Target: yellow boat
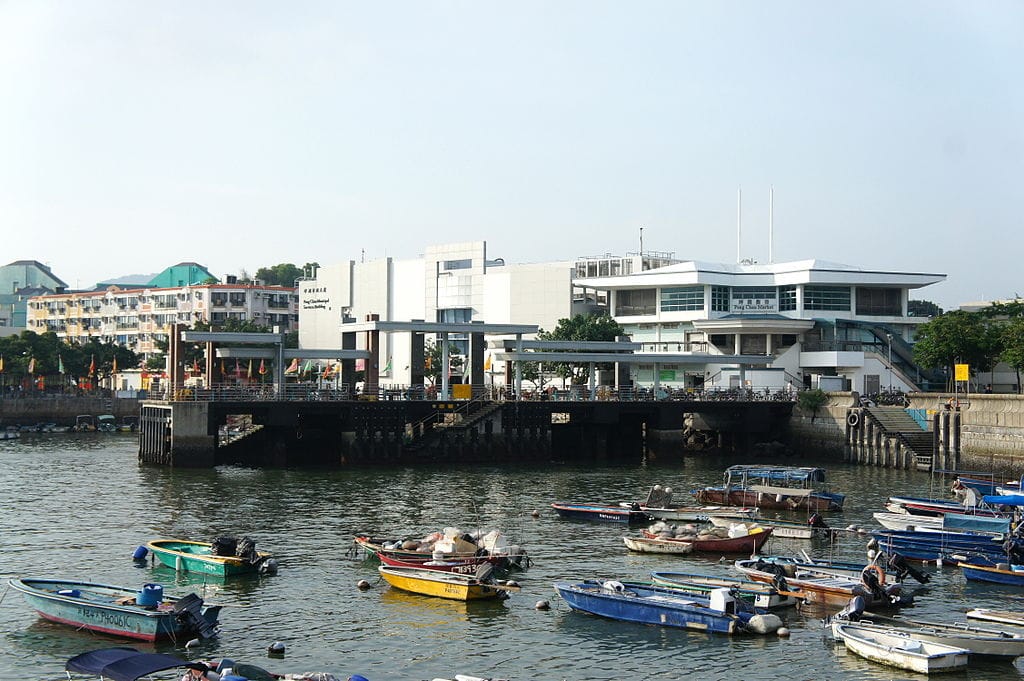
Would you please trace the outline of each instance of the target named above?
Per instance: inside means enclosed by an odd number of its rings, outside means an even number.
[[[508,586],[482,581],[474,576],[428,569],[380,565],[378,570],[382,578],[395,588],[418,594],[462,601],[493,598],[505,598],[509,590],[518,590],[517,586]]]

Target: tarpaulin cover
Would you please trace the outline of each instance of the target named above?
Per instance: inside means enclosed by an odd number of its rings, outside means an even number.
[[[158,671],[184,666],[188,662],[169,655],[152,653],[141,653],[135,649],[122,647],[96,650],[81,654],[68,660],[65,666],[66,670],[100,675],[112,681],[135,681],[140,677]]]

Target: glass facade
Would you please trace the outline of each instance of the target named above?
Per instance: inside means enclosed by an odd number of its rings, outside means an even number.
[[[894,288],[856,287],[856,314],[872,316],[902,316],[902,289]]]
[[[796,286],[783,286],[779,288],[779,311],[793,311],[797,310],[797,290]]]
[[[851,291],[849,287],[843,286],[813,286],[809,285],[804,287],[804,310],[850,311],[851,307]]]
[[[623,316],[654,315],[656,311],[656,288],[645,289],[619,290],[615,296],[615,315]]]
[[[661,288],[661,297],[660,308],[662,312],[681,311],[702,311],[704,307],[704,286],[688,286],[686,287]]]
[[[711,310],[714,312],[729,312],[729,287],[723,286],[711,286]]]

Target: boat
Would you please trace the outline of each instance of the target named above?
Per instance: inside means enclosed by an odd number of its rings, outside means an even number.
[[[92,432],[96,430],[96,422],[93,416],[89,414],[76,415],[75,423],[71,429],[74,432]]]
[[[886,584],[884,570],[877,566],[871,565],[859,579],[810,571],[799,571],[789,574],[782,566],[756,559],[746,559],[734,562],[735,568],[755,581],[771,584],[782,594],[796,597],[806,602],[838,607],[845,607],[854,596],[864,596],[868,608],[892,607],[910,601],[902,596],[902,586],[898,584]]]
[[[772,585],[756,581],[691,573],[654,571],[650,574],[654,585],[669,587],[678,590],[701,594],[706,597],[715,588],[728,588],[736,596],[758,608],[772,609],[797,605],[798,598],[781,594]]]
[[[699,535],[692,538],[674,538],[664,537],[650,530],[642,530],[642,536],[646,538],[689,543],[695,553],[741,553],[756,554],[772,534],[772,528],[753,527],[739,530],[742,534],[720,538],[703,538]]]
[[[723,486],[709,486],[695,492],[697,502],[704,504],[717,504],[785,510],[832,511],[842,511],[846,495],[830,492],[825,486],[826,473],[824,469],[813,467],[769,466],[742,464],[726,468]]]
[[[160,653],[143,653],[133,648],[125,647],[94,650],[71,657],[64,666],[70,680],[72,672],[99,676],[103,681],[133,681],[156,672],[185,667],[189,662],[173,656]]]
[[[1002,536],[998,535],[963,532],[901,530],[883,530],[870,532],[881,548],[886,553],[898,553],[907,559],[925,562],[950,562],[965,561],[971,557],[982,557],[994,562],[1005,556]]]
[[[941,530],[942,526],[942,516],[915,515],[907,513],[875,512],[872,518],[886,529],[905,531],[922,529]]]
[[[616,620],[692,629],[723,634],[752,633],[766,634],[775,632],[781,625],[781,620],[776,615],[756,611],[729,594],[729,588],[715,589],[708,599],[667,588],[628,582],[587,580],[579,583],[555,582],[554,587],[560,596],[572,609]]]
[[[380,564],[378,571],[381,577],[393,587],[416,594],[462,601],[507,597],[509,591],[515,591],[520,588],[516,585],[501,584],[493,581],[488,581],[486,571],[481,571],[474,575],[470,575],[411,567],[394,567]]]
[[[413,562],[437,559],[455,560],[483,558],[498,569],[525,569],[529,564],[529,558],[526,550],[520,546],[508,544],[503,534],[496,530],[491,530],[471,542],[462,536],[448,536],[441,532],[435,532],[419,539],[384,538],[366,534],[357,534],[353,540],[353,555],[361,550],[366,556],[379,558],[384,555],[397,559]]]
[[[162,585],[147,584],[141,590],[95,583],[59,579],[12,578],[8,582],[11,588],[23,594],[26,601],[44,619],[91,631],[147,641],[168,639],[185,641],[196,635],[207,638],[215,636],[221,606],[206,605],[195,593],[180,597],[164,597]]]
[[[555,502],[550,505],[559,516],[564,519],[631,524],[636,524],[650,522],[653,518],[648,514],[639,510],[638,506],[630,508],[612,505]]]
[[[672,488],[655,485],[650,490],[645,501],[641,502],[620,502],[620,506],[626,508],[635,508],[647,514],[656,520],[669,520],[693,522],[707,522],[712,514],[717,516],[731,518],[736,522],[750,521],[758,516],[758,510],[754,508],[714,505],[673,505],[673,493]]]
[[[491,564],[489,558],[485,556],[476,556],[464,558],[451,558],[426,556],[422,557],[395,557],[383,552],[377,556],[381,563],[393,567],[409,567],[465,574],[476,574],[481,566]]]
[[[634,537],[624,536],[623,541],[628,549],[635,552],[666,554],[685,555],[690,554],[693,550],[693,544],[683,540],[653,538],[644,536]]]
[[[238,575],[262,573],[266,574],[276,572],[277,565],[270,552],[256,552],[255,543],[244,537],[236,542],[231,538],[220,538],[214,543],[176,539],[157,539],[146,543],[144,547],[154,555],[161,563],[178,571],[195,572],[226,577]]]
[[[1017,626],[1024,627],[1024,612],[1019,612],[982,608],[977,608],[967,611],[966,618]]]
[[[973,561],[957,563],[967,580],[1000,584],[1010,586],[1024,586],[1024,565],[1014,565],[1007,563],[981,564],[981,560],[977,558]]]
[[[826,526],[819,515],[815,514],[805,523],[780,519],[757,518],[756,522],[758,526],[772,529],[773,536],[783,538],[812,539],[817,538],[833,538],[838,531]],[[717,527],[728,527],[736,524],[736,520],[730,516],[721,516],[714,514],[708,518],[711,524]]]
[[[911,634],[915,638],[967,649],[971,655],[996,658],[1013,658],[1024,656],[1024,633],[972,626],[963,622],[944,623],[905,618],[901,616],[887,617],[871,614],[868,618],[868,623],[863,620],[857,623],[864,624],[890,626]]]
[[[967,649],[920,639],[894,629],[857,624],[836,619],[831,624],[833,636],[844,643],[847,650],[867,659],[886,665],[925,674],[954,671],[967,666],[969,653]]]
[[[18,431],[14,431],[5,429],[0,431],[0,440],[14,440],[20,438],[20,434]]]
[[[940,516],[948,513],[970,515],[997,517],[1005,514],[983,504],[972,491],[963,502],[947,500],[913,497],[890,496],[885,507],[891,512],[927,516]]]
[[[117,432],[118,430],[115,416],[111,414],[98,415],[96,421],[96,432],[110,433]]]

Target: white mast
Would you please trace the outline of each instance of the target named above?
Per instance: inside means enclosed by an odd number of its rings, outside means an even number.
[[[742,192],[741,188],[738,188],[737,193],[737,264],[742,261],[741,237],[742,235],[741,231],[742,219]]]
[[[770,185],[769,198],[769,249],[768,260],[769,264],[773,264],[773,186]]]

